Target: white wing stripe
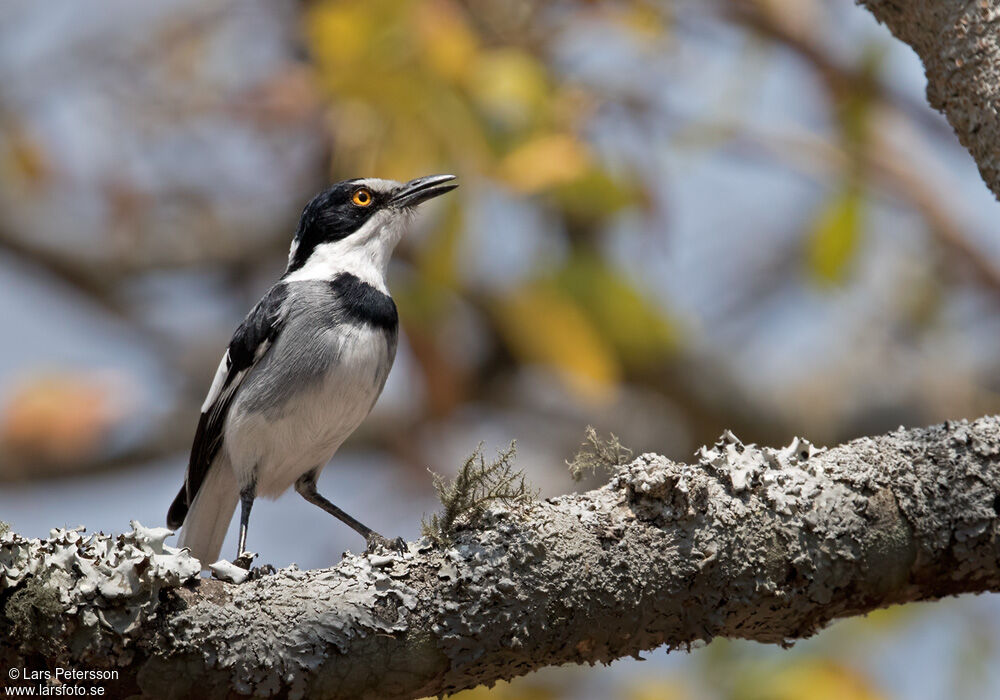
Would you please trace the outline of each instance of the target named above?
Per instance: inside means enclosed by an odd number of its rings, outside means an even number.
[[[224,385],[229,369],[229,354],[227,350],[222,359],[216,373],[206,398],[201,408],[201,413],[206,413],[213,405],[219,397]]]

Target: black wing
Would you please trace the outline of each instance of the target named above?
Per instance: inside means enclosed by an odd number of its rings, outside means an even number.
[[[284,320],[284,302],[287,296],[287,284],[277,284],[256,305],[237,329],[220,364],[202,409],[192,448],[184,485],[170,507],[167,518],[168,527],[179,528],[222,444],[225,421],[230,406],[238,388],[252,367],[264,356],[281,330]]]

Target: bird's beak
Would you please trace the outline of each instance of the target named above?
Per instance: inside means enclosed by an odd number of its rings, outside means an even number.
[[[458,187],[458,183],[452,182],[457,178],[453,175],[444,174],[426,176],[409,181],[397,191],[392,200],[393,205],[400,207],[413,207],[423,202],[448,192]]]

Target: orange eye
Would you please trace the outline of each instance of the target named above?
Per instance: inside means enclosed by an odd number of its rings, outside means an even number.
[[[372,196],[369,190],[362,188],[354,192],[352,197],[352,201],[356,206],[367,207],[372,203]]]

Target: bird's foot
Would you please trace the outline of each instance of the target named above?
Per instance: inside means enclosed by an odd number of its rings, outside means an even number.
[[[257,553],[243,551],[239,555],[232,563],[237,566],[244,569],[249,570],[254,559],[258,556]]]
[[[252,581],[268,576],[276,574],[278,570],[272,565],[267,564],[258,566],[251,569],[248,576],[248,580]]]
[[[390,540],[375,532],[371,532],[366,538],[367,548],[367,553],[374,553],[380,551],[390,551],[395,553],[402,554],[407,551],[407,546],[405,541],[402,537],[397,537]]]

